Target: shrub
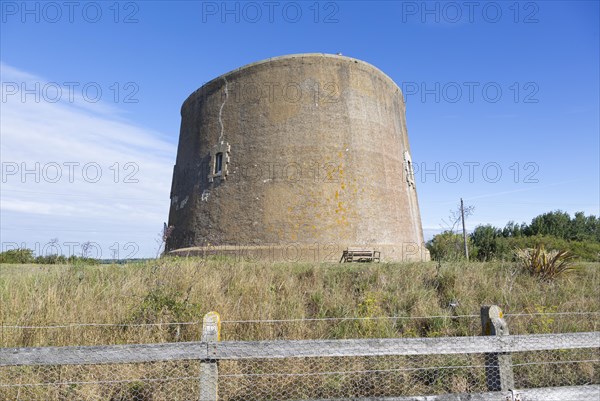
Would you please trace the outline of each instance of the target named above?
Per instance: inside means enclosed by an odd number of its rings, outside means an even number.
[[[89,265],[99,264],[101,262],[97,259],[86,257],[81,257],[73,255],[68,257],[62,255],[54,254],[34,256],[34,251],[30,249],[21,248],[23,249],[17,249],[5,251],[0,253],[0,263],[25,264],[66,264]]]
[[[434,236],[426,245],[431,255],[432,260],[456,261],[464,259],[464,244],[462,235],[454,233],[450,231],[446,231]],[[470,237],[468,241],[469,250],[472,251],[472,245]]]
[[[152,288],[144,297],[140,304],[136,306],[130,319],[124,323],[136,324],[145,323],[174,322],[186,322],[194,319],[201,314],[200,309],[200,305],[193,303],[188,300],[189,294],[185,297],[178,291],[170,290],[166,290],[162,288]],[[175,341],[182,335],[182,331],[193,328],[177,325],[167,325],[168,336],[167,341]]]
[[[543,245],[539,245],[534,248],[518,249],[516,252],[517,259],[530,274],[538,277],[543,280],[550,281],[570,271],[577,270],[573,265],[574,255],[567,251],[562,251],[553,250],[547,252]]]
[[[41,256],[41,255],[36,257],[35,259],[35,263],[38,264],[65,264],[67,260],[65,256],[56,254],[49,254],[51,255]]]
[[[0,263],[18,263],[22,264],[29,263],[33,263],[34,261],[33,251],[30,249],[16,249],[12,250],[8,250],[4,252],[0,253]]]
[[[514,257],[514,250],[520,248],[534,248],[540,244],[544,246],[547,250],[563,250],[568,251],[580,260],[591,261],[598,261],[600,253],[600,243],[589,241],[572,241],[566,240],[552,236],[548,236],[536,235],[537,236],[520,237],[497,238],[497,242],[496,247],[497,251],[496,256],[497,259],[510,259]]]
[[[477,248],[477,252],[476,256],[478,260],[483,261],[491,260],[498,256],[498,239],[502,234],[500,230],[490,225],[486,225],[484,226],[477,226],[470,237],[473,243]]]

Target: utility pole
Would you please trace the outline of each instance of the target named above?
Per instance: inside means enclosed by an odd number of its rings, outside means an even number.
[[[465,224],[464,209],[463,200],[461,197],[460,202],[461,216],[463,233],[463,237],[465,256],[467,261],[469,261],[469,255],[468,251],[467,238]]]

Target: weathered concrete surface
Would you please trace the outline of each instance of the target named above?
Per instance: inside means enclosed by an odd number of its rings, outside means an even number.
[[[411,160],[405,120],[405,107],[400,89],[390,78],[371,65],[348,57],[320,54],[300,54],[269,59],[237,69],[211,81],[192,94],[181,107],[182,120],[176,164],[174,168],[169,223],[176,228],[167,242],[167,251],[192,247],[181,252],[188,254],[230,250],[239,255],[239,249],[269,249],[268,258],[294,260],[339,260],[342,250],[349,246],[363,246],[382,251],[382,260],[426,260],[416,189],[405,160]],[[222,176],[214,176],[215,152],[224,152]]]

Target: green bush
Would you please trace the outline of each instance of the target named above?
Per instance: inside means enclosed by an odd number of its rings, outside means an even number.
[[[0,263],[25,264],[74,264],[81,265],[100,264],[99,260],[93,258],[81,257],[73,255],[66,257],[63,255],[54,254],[42,256],[43,255],[35,256],[33,250],[23,248],[25,249],[20,249],[10,250],[0,253]]]
[[[67,259],[64,255],[50,254],[52,255],[41,256],[37,256],[35,259],[35,263],[38,264],[66,264],[67,260]]]
[[[10,250],[0,253],[0,263],[11,263],[20,264],[33,263],[34,261],[33,251],[29,249],[16,249],[14,250]]]
[[[567,213],[558,210],[536,216],[529,225],[525,223],[517,224],[510,220],[502,230],[491,225],[479,226],[469,235],[475,248],[469,252],[473,257],[483,261],[494,260],[511,260],[515,258],[515,249],[534,248],[541,245],[550,250],[566,250],[578,259],[586,261],[600,261],[600,220],[594,215],[587,216],[582,212],[576,212],[573,218]]]
[[[455,261],[464,259],[464,244],[462,235],[454,233],[450,231],[446,231],[434,236],[426,245],[427,249],[430,251],[431,259],[434,260]],[[468,244],[470,251],[473,245],[471,239],[468,239]]]
[[[539,245],[543,246],[548,250],[563,250],[572,253],[577,259],[585,261],[598,261],[600,253],[600,243],[589,241],[571,241],[551,236],[536,235],[536,236],[525,237],[503,238],[504,237],[497,238],[497,259],[504,259],[509,260],[513,258],[515,249],[534,248]]]
[[[472,252],[474,258],[476,258],[481,261],[494,260],[501,250],[498,246],[498,239],[502,234],[500,230],[490,225],[476,227],[472,234],[470,236],[471,241],[477,249],[477,252]]]

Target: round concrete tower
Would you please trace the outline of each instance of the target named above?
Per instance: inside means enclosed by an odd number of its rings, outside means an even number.
[[[299,54],[272,58],[245,66],[214,79],[190,95],[181,108],[182,119],[176,163],[173,174],[169,225],[175,227],[167,241],[167,251],[180,254],[230,253],[237,256],[276,260],[337,261],[348,246],[381,252],[382,260],[425,260],[429,256],[424,247],[422,230],[405,120],[405,106],[400,89],[389,77],[372,65],[349,57],[324,54]]]

